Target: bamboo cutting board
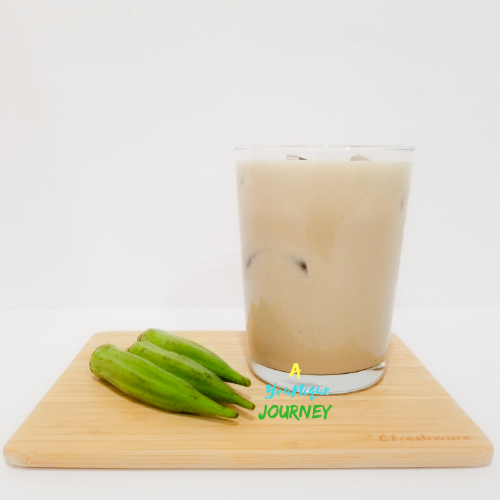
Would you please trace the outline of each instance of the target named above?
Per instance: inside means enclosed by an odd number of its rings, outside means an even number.
[[[485,465],[492,459],[492,445],[488,439],[439,384],[397,336],[393,334],[388,353],[388,368],[381,382],[369,389],[350,394],[318,397],[312,402],[305,396],[276,395],[272,400],[265,399],[267,385],[252,375],[247,362],[245,332],[176,332],[204,345],[218,354],[237,370],[252,380],[252,386],[238,391],[257,405],[253,412],[238,408],[239,418],[234,420],[181,415],[164,412],[135,401],[102,382],[89,371],[89,358],[94,349],[105,342],[124,348],[135,342],[138,332],[106,332],[94,335],[6,445],[4,449],[5,458],[10,464],[26,467],[93,468],[347,468],[370,467],[448,467]],[[265,405],[333,405],[326,419],[259,419]]]

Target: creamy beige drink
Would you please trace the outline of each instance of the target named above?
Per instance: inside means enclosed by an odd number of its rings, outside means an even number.
[[[407,161],[295,160],[250,160],[237,160],[237,176],[248,338],[251,361],[273,369],[289,373],[294,363],[299,363],[302,374],[329,375],[356,372],[370,368],[383,362],[389,340],[393,305],[410,183],[411,163]]]

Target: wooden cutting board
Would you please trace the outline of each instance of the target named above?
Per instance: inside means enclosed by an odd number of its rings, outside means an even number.
[[[307,396],[276,395],[272,400],[266,399],[266,384],[253,376],[247,362],[245,332],[176,332],[211,349],[252,380],[252,386],[238,391],[257,405],[253,412],[239,409],[240,417],[232,420],[182,415],[164,412],[135,401],[97,379],[89,370],[88,363],[92,350],[104,343],[112,343],[124,349],[135,341],[138,332],[107,332],[94,335],[6,445],[3,453],[10,464],[26,467],[91,468],[348,468],[371,467],[439,467],[480,466],[490,462],[493,451],[489,440],[399,339],[393,334],[388,353],[388,367],[383,380],[371,388],[351,394],[318,397],[311,402]],[[326,418],[310,419],[258,418],[265,404],[270,405],[292,405],[333,405]]]

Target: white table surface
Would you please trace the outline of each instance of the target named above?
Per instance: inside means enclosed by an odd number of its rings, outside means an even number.
[[[16,468],[2,462],[0,474],[0,498],[5,499],[120,499],[175,498],[231,498],[246,499],[281,498],[392,499],[500,499],[500,458],[494,457],[490,465],[477,468],[445,469],[297,470],[172,470],[156,471],[134,470],[61,470]],[[99,331],[120,330],[142,330],[153,326],[173,330],[244,330],[244,318],[242,309],[143,309],[139,310],[80,310],[0,311],[1,373],[0,440],[3,446],[86,342],[91,335]],[[497,360],[500,353],[500,309],[397,309],[395,315],[393,329],[488,436],[497,450],[500,445],[500,365]]]

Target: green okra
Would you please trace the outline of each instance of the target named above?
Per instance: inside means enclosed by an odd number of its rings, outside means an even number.
[[[168,351],[175,352],[193,360],[200,365],[208,369],[225,381],[249,387],[251,385],[251,381],[234,370],[227,363],[214,353],[197,343],[189,340],[158,329],[148,329],[138,337],[137,341],[146,341],[156,345]]]
[[[180,354],[166,350],[146,341],[140,341],[128,348],[128,351],[151,362],[163,370],[183,380],[206,396],[216,401],[235,404],[250,410],[254,409],[255,405],[235,392],[232,388],[224,383],[219,377],[209,370],[192,360]]]
[[[237,417],[238,413],[234,410],[221,405],[202,394],[186,382],[162,370],[152,363],[130,352],[123,351],[111,344],[105,344],[95,350],[90,359],[90,369],[98,377],[110,383],[125,393],[132,397],[166,411],[233,418]]]

